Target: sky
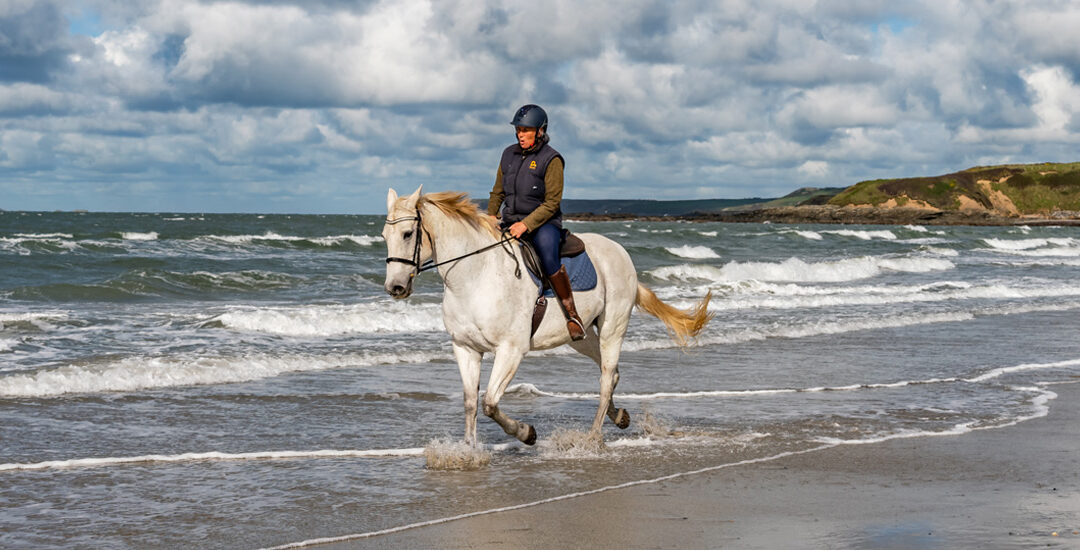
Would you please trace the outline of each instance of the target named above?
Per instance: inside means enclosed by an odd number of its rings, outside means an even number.
[[[777,197],[801,187],[847,186],[868,179],[942,174],[982,164],[1080,161],[1080,1],[676,0],[577,1],[403,0],[382,1],[0,0],[0,210],[33,210],[312,213],[383,213],[389,186],[401,192],[458,190],[486,199],[502,149],[515,141],[510,121],[519,105],[537,103],[547,109],[553,145],[566,159],[565,199],[671,199]]]

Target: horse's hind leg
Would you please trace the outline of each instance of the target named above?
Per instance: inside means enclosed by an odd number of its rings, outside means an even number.
[[[524,353],[516,349],[505,347],[497,349],[487,389],[483,399],[483,413],[498,423],[506,433],[515,437],[527,445],[533,445],[536,440],[536,433],[534,428],[529,424],[512,419],[503,413],[498,406],[499,401],[516,372]]]
[[[605,369],[607,354],[602,353],[600,340],[594,329],[590,327],[591,334],[584,340],[570,343],[573,349],[594,360],[601,369],[601,397],[597,415],[594,421],[593,431],[598,433],[604,415],[611,419],[614,424],[621,429],[626,429],[630,424],[630,415],[625,409],[617,408],[613,401],[613,393],[619,378],[617,363],[620,339],[615,346],[615,355],[610,362],[610,367]],[[604,388],[610,384],[606,399],[604,395]]]
[[[463,386],[463,393],[465,417],[465,442],[474,447],[477,443],[477,406],[482,355],[480,352],[454,344],[453,349],[458,364]]]

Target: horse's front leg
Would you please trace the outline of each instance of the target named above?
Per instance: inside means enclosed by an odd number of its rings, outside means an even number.
[[[453,349],[458,364],[463,387],[463,393],[465,417],[465,442],[472,446],[476,446],[478,442],[477,437],[477,406],[482,356],[480,352],[459,345],[455,343]]]
[[[526,423],[514,420],[500,411],[498,404],[508,385],[513,378],[525,352],[513,346],[501,346],[496,352],[488,386],[483,399],[483,406],[484,414],[498,423],[506,433],[515,437],[527,445],[533,445],[536,440],[536,433],[533,427]]]

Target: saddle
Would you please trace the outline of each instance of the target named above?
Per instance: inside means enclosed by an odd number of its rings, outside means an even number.
[[[522,240],[521,247],[526,268],[531,274],[535,280],[539,281],[539,295],[535,303],[532,320],[530,337],[535,334],[546,312],[547,303],[545,292],[551,285],[540,266],[539,258],[531,243]],[[583,254],[586,250],[584,241],[568,231],[564,229],[564,238],[560,248],[560,258],[573,258]]]

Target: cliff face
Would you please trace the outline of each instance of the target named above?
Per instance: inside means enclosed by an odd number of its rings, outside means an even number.
[[[865,181],[848,188],[831,199],[828,204],[841,207],[870,206],[881,208],[915,208],[928,211],[955,212],[970,214],[986,213],[998,217],[1046,216],[1056,212],[1080,210],[1080,163],[1054,164],[1042,164],[978,167],[942,176]]]

